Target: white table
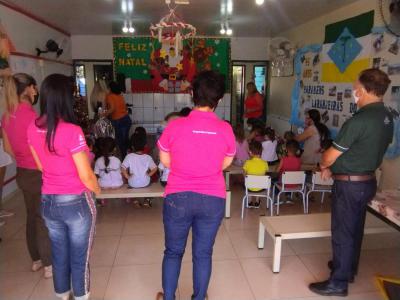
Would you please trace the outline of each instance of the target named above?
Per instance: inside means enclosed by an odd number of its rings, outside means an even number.
[[[244,172],[243,167],[237,166],[232,164],[232,165],[228,167],[228,168],[224,170],[225,176],[226,189],[229,190],[230,188],[230,175],[240,174],[244,174]]]

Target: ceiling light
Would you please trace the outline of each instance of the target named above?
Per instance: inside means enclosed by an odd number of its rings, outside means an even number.
[[[264,0],[255,0],[255,1],[257,5],[261,5],[264,4]]]
[[[133,2],[132,0],[128,0],[127,9],[129,13],[132,13],[134,8]]]
[[[231,28],[227,28],[226,30],[226,34],[228,35],[232,35],[233,34],[233,30]]]
[[[221,27],[220,32],[221,35],[224,35],[226,32],[224,25],[221,23]]]
[[[126,19],[124,22],[124,24],[122,28],[123,33],[127,33],[129,30]]]
[[[129,23],[129,27],[128,30],[130,33],[134,33],[135,30],[133,26],[132,27],[132,22],[130,19]]]
[[[126,14],[128,10],[127,4],[126,0],[122,0],[121,5],[121,9],[122,13]]]
[[[232,14],[233,10],[233,2],[232,0],[228,0],[227,3],[227,7],[226,9],[228,14]]]

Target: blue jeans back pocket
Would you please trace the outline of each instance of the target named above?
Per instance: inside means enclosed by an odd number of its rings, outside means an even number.
[[[186,215],[186,210],[184,201],[188,201],[186,195],[178,194],[171,194],[173,195],[168,195],[164,200],[163,209],[163,213],[164,217],[168,217],[175,220],[184,219]]]

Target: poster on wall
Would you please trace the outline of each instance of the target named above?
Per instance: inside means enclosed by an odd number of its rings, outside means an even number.
[[[297,75],[299,81],[298,90],[298,98],[292,107],[294,111],[291,120],[293,124],[300,126],[304,125],[305,113],[310,109],[319,109],[323,122],[330,128],[333,135],[337,133],[345,121],[350,118],[357,108],[352,98],[352,86],[359,73],[370,66],[371,58],[371,33],[374,17],[374,11],[367,13],[342,21],[331,24],[326,26],[324,44],[308,52],[306,47],[296,55],[296,63],[300,69]]]
[[[230,40],[221,38],[197,38],[189,39],[184,41],[182,51],[176,52],[174,43],[159,43],[158,40],[148,37],[113,37],[114,65],[117,76],[121,74],[130,81],[132,93],[154,92],[161,93],[182,93],[187,92],[196,73],[203,70],[216,70],[225,75],[228,88],[229,84],[230,48]]]

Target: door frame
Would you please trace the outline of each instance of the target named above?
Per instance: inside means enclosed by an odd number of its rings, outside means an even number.
[[[267,107],[270,97],[270,83],[271,79],[270,72],[270,61],[268,60],[232,60],[231,63],[231,73],[233,78],[233,66],[237,65],[239,66],[248,63],[261,63],[265,63],[267,73],[265,77],[265,89],[266,91],[264,97],[264,105],[263,118],[266,122],[267,116]],[[231,108],[232,106],[233,98],[233,93],[231,93]],[[242,112],[243,110],[244,102],[244,98],[241,106]],[[231,80],[231,92],[233,86]],[[231,111],[231,120],[232,118],[232,109]],[[253,67],[253,74],[254,72],[254,65]],[[246,65],[245,67],[245,73],[246,71]]]
[[[242,74],[242,82],[246,81],[245,80],[246,68],[247,70],[247,68],[245,64],[235,64],[233,60],[231,66],[231,79],[232,77],[231,84],[231,123],[233,119],[233,99],[234,95],[233,84],[233,68],[234,66],[243,67],[244,72]],[[245,93],[242,93],[240,101],[241,101],[240,109],[242,113],[243,112],[243,108],[244,102]],[[236,117],[235,116],[236,124],[237,126],[238,121]],[[245,82],[243,88],[245,89]],[[237,116],[237,111],[236,114]],[[237,108],[237,105],[236,106]]]

